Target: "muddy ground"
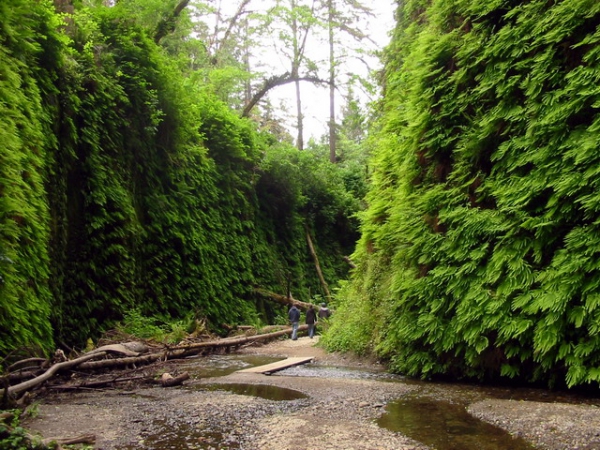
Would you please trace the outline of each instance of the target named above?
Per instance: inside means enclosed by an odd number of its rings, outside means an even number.
[[[355,368],[372,375],[360,379],[341,376],[324,377],[252,374],[236,372],[216,378],[193,377],[182,386],[171,388],[134,385],[113,389],[55,393],[43,397],[37,407],[37,416],[27,420],[24,425],[44,437],[66,438],[93,433],[96,437],[95,448],[111,450],[140,449],[230,449],[263,450],[307,449],[336,450],[421,450],[429,447],[399,433],[380,428],[374,421],[385,412],[386,403],[421,389],[418,384],[398,381],[390,382],[379,377],[384,368],[376,362],[338,354],[328,354],[314,345],[318,341],[303,337],[296,341],[282,340],[262,346],[247,347],[239,352],[246,355],[289,356],[314,356],[316,365]],[[600,408],[594,404],[505,400],[483,398],[475,400],[467,408],[470,413],[529,441],[537,448],[549,450],[584,449],[600,449]],[[273,400],[208,388],[215,383],[264,385],[290,389],[303,393],[307,397],[283,401]],[[202,364],[201,359],[169,363],[159,370],[176,374]]]

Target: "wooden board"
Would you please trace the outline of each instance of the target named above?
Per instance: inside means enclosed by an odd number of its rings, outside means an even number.
[[[261,366],[254,367],[237,371],[243,373],[260,373],[264,374],[269,375],[273,373],[287,368],[308,363],[314,359],[313,355],[309,357],[292,357],[273,363]]]

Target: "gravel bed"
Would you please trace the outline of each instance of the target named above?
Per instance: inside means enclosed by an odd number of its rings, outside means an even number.
[[[600,408],[592,405],[580,405],[526,401],[504,400],[494,400],[488,399],[471,404],[468,408],[469,413],[480,419],[496,425],[506,430],[512,434],[526,438],[540,449],[549,450],[600,450]]]
[[[408,395],[415,395],[468,405],[467,411],[474,416],[524,438],[542,450],[600,450],[600,409],[593,401],[582,404],[575,403],[504,400],[511,392],[501,392],[503,396],[494,398],[494,393],[450,383],[443,384],[417,383],[396,378],[392,383],[378,362],[336,354],[328,354],[314,345],[317,340],[302,338],[297,341],[283,340],[260,347],[249,347],[242,350],[245,355],[286,356],[315,356],[315,364],[269,376],[237,372],[224,376],[188,380],[183,387],[168,388],[132,386],[127,390],[109,390],[54,394],[42,398],[37,407],[38,415],[24,422],[24,426],[46,438],[51,437],[63,438],[89,434],[96,435],[96,449],[113,450],[153,449],[168,450],[190,449],[291,450],[424,450],[428,447],[401,434],[376,426],[375,421],[383,414],[388,403]],[[240,395],[224,390],[211,390],[209,384],[253,384],[290,389],[304,393],[308,398],[280,401],[245,395]],[[173,362],[170,368],[174,373],[196,363],[190,359],[184,364]]]

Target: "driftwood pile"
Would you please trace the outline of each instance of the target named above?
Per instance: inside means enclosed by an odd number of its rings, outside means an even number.
[[[186,372],[178,375],[165,374],[157,381],[154,376],[144,375],[131,375],[136,372],[136,367],[169,360],[220,353],[230,353],[241,346],[257,342],[265,342],[291,334],[291,327],[278,331],[250,336],[246,335],[160,348],[151,348],[140,342],[129,342],[102,346],[73,359],[67,359],[62,351],[58,350],[52,361],[39,358],[31,358],[17,362],[8,368],[8,374],[0,378],[0,385],[4,386],[0,391],[0,400],[3,405],[7,405],[44,384],[59,374],[78,374],[66,383],[51,386],[52,389],[65,390],[101,388],[121,382],[146,381],[157,383],[165,387],[175,386],[182,383],[190,377]],[[134,368],[127,372],[98,379],[81,381],[81,373],[95,373],[109,369],[123,369]],[[307,329],[306,325],[298,327],[301,331]]]

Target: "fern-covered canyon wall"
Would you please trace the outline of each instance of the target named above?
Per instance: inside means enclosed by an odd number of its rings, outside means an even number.
[[[425,378],[440,375],[488,380],[511,378],[560,386],[596,385],[600,379],[600,61],[600,3],[594,0],[531,1],[409,0],[398,2],[398,24],[386,53],[385,88],[372,188],[368,196],[368,209],[362,217],[362,237],[353,259],[359,264],[352,280],[344,287],[335,325],[326,336],[329,348],[373,352],[388,359],[394,371]]]
[[[53,350],[55,343],[79,346],[115,324],[132,309],[148,316],[179,317],[192,313],[207,319],[212,328],[274,316],[276,309],[253,294],[256,286],[283,293],[290,279],[295,297],[307,299],[323,293],[306,242],[306,230],[311,234],[327,278],[333,284],[348,272],[342,256],[353,251],[353,240],[335,230],[346,229],[355,237],[350,200],[330,186],[344,185],[337,175],[301,170],[302,164],[317,167],[309,154],[294,155],[288,146],[257,130],[252,122],[242,119],[197,82],[186,76],[180,60],[155,42],[152,29],[142,26],[121,6],[87,8],[80,2],[37,0],[5,0],[0,3],[0,355],[23,349]],[[324,198],[313,209],[308,189]]]

